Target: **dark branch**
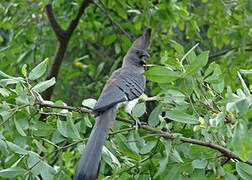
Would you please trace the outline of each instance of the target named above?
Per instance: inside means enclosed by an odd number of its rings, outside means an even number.
[[[67,30],[63,30],[57,21],[54,14],[51,4],[46,5],[45,8],[50,24],[52,27],[54,31],[59,42],[57,48],[53,61],[46,79],[50,79],[53,77],[57,78],[58,77],[58,73],[62,62],[70,39],[75,28],[76,28],[81,17],[84,12],[85,8],[88,6],[91,1],[89,0],[83,0],[81,6],[75,19],[74,19],[70,22],[68,27]],[[50,100],[52,95],[54,86],[53,86],[44,91],[42,95],[45,100]]]
[[[65,38],[66,34],[64,30],[63,30],[57,21],[51,4],[49,4],[45,6],[45,10],[49,21],[51,26],[53,29],[53,30],[55,33],[58,40],[59,41],[61,41],[65,39],[66,37]]]
[[[231,47],[233,48],[229,48],[225,50],[223,50],[217,53],[210,56],[209,55],[209,59],[213,59],[223,55],[233,50],[236,50],[242,47]],[[245,51],[252,51],[252,48],[246,48]],[[245,46],[251,46],[252,44],[248,44]]]
[[[204,142],[199,140],[188,138],[181,136],[179,138],[180,141],[187,143],[195,144],[208,147],[216,150],[220,152],[225,156],[229,158],[239,160],[237,161],[243,162],[240,157],[230,150],[219,145],[215,144],[211,142]],[[148,135],[151,136],[159,136],[169,139],[173,140],[178,137],[177,136],[164,131],[159,130],[148,125],[144,125],[140,124],[139,127],[148,131],[150,131],[157,134]],[[75,111],[81,113],[92,113],[92,111],[90,110],[78,107],[66,106],[62,106],[58,105],[48,104],[38,102],[34,103],[38,105],[41,107],[45,107],[63,109],[67,109],[71,111]],[[134,125],[135,123],[134,121],[117,117],[116,120],[130,124]],[[244,162],[252,166],[252,161],[250,160]]]
[[[39,107],[53,108],[60,109],[64,109],[77,112],[82,113],[90,113],[91,115],[92,111],[93,110],[90,110],[83,108],[78,107],[66,106],[57,105],[53,104],[49,104],[40,102],[36,102],[35,104],[41,106]]]

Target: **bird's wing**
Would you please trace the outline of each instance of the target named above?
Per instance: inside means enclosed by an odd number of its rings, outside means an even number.
[[[145,86],[145,77],[136,73],[121,68],[114,72],[111,77],[107,82],[95,106],[93,110],[95,112],[101,112],[105,111],[109,108],[119,103],[132,100],[139,97],[144,92]]]

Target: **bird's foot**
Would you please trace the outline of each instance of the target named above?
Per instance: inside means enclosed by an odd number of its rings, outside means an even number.
[[[145,122],[140,122],[135,119],[129,112],[128,115],[132,118],[134,122],[131,126],[132,127],[136,126],[136,130],[139,126],[140,127],[143,125],[147,125],[147,123]]]

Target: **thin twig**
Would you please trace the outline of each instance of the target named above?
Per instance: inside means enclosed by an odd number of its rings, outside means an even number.
[[[65,106],[58,105],[52,104],[43,103],[39,102],[36,102],[35,104],[40,106],[41,107],[46,107],[60,109],[66,109],[68,110],[77,112],[82,113],[88,113],[92,114],[92,110],[90,110],[83,108],[79,107]]]
[[[196,44],[184,55],[180,61],[181,65],[185,59],[188,55],[189,54],[200,44],[198,43]]]
[[[117,26],[120,30],[120,31],[126,35],[132,42],[134,41],[132,37],[121,27],[119,23],[114,20],[113,19],[108,12],[108,11],[105,6],[101,0],[98,0],[99,2],[103,7],[101,7],[96,1],[92,1],[103,11],[104,11],[105,14],[109,19],[112,24],[113,25]]]
[[[109,135],[112,135],[120,133],[127,132],[133,130],[137,129],[135,128],[137,127],[132,127],[128,128],[116,131],[109,133]]]
[[[160,134],[150,134],[143,136],[137,139],[129,140],[124,141],[127,143],[132,142],[137,142],[145,138],[156,136],[163,136]]]
[[[233,48],[229,48],[225,50],[223,50],[215,54],[209,56],[209,59],[213,59],[218,57],[224,55],[230,51],[240,49],[238,48],[243,48],[241,47],[231,47]],[[252,48],[246,48],[245,51],[252,51]],[[245,46],[251,46],[252,44],[248,44]]]

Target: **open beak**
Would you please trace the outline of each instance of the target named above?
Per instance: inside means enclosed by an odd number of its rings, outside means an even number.
[[[146,56],[148,58],[151,56],[145,51],[144,50],[143,56]]]
[[[142,62],[142,66],[143,65],[146,72],[147,69],[147,65],[146,67],[147,64],[143,57],[145,57],[149,58],[151,56],[145,51],[144,51],[141,57]]]

